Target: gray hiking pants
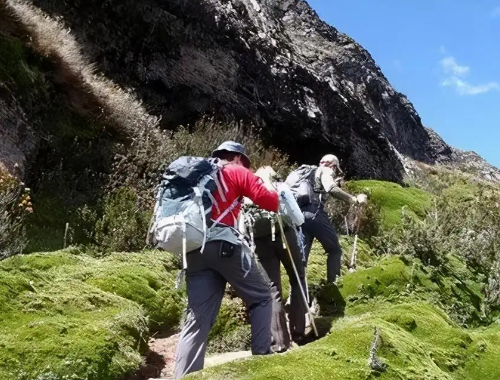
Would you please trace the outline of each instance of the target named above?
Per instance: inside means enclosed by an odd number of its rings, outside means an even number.
[[[251,270],[245,278],[241,252],[236,250],[232,257],[219,257],[223,242],[225,247],[231,246],[230,242],[214,241],[206,244],[204,252],[194,251],[187,254],[187,260],[186,281],[188,301],[175,360],[174,379],[179,379],[189,373],[203,369],[208,336],[219,312],[227,281],[234,288],[245,303],[250,313],[252,338],[251,342],[252,354],[257,355],[270,354],[272,305],[270,280],[256,259],[253,256]]]
[[[315,204],[311,204],[301,208],[304,214],[305,221],[301,228],[305,237],[304,246],[305,244],[306,267],[314,237],[318,240],[327,254],[327,282],[334,282],[341,272],[341,265],[342,251],[337,234],[327,214],[322,207]]]
[[[288,251],[284,248],[280,233],[278,232],[275,237],[275,241],[272,241],[272,235],[256,238],[255,237],[256,253],[262,265],[266,271],[274,286],[272,294],[273,300],[273,314],[271,330],[275,345],[285,348],[289,348],[290,344],[290,337],[287,329],[285,312],[282,301],[282,292],[280,266],[280,262],[283,264],[288,276],[291,288],[291,299],[289,320],[291,337],[303,335],[305,331],[305,315],[307,312],[307,305],[304,300],[299,285],[299,281],[293,269],[292,263]],[[306,288],[304,266],[295,231],[291,228],[286,228],[285,234],[304,292],[306,292]]]

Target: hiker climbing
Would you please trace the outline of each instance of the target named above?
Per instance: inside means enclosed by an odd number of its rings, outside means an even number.
[[[245,222],[245,231],[250,237],[255,246],[255,251],[258,258],[274,286],[272,291],[273,303],[273,315],[271,329],[275,352],[285,351],[291,347],[291,340],[300,343],[304,340],[305,326],[305,315],[308,309],[307,301],[301,292],[299,280],[303,289],[306,289],[304,274],[304,267],[295,229],[304,223],[304,218],[294,198],[290,195],[289,199],[280,197],[280,207],[285,239],[288,244],[288,250],[279,225],[279,214],[260,209],[247,199],[244,200],[244,211],[241,215]],[[282,263],[287,273],[291,288],[291,301],[289,319],[291,338],[287,326],[286,314],[282,300],[282,293],[280,263]],[[264,184],[270,189],[279,189],[286,185],[278,182],[279,178],[274,170],[270,167],[261,167],[256,171],[255,175],[263,179]],[[265,182],[269,177],[277,181],[270,184]],[[295,207],[295,212],[287,210],[288,203],[291,208]]]
[[[334,283],[341,272],[341,260],[342,252],[337,234],[324,208],[324,204],[328,195],[352,204],[361,204],[366,202],[367,197],[363,194],[354,196],[342,190],[338,185],[342,174],[338,158],[332,154],[327,154],[321,159],[319,166],[309,165],[303,165],[289,174],[286,180],[304,214],[305,221],[302,227],[304,234],[305,266],[306,267],[314,237],[318,240],[327,254],[327,282]]]
[[[182,157],[171,164],[164,178],[164,191],[160,190],[158,197],[167,207],[157,206],[161,209],[152,229],[158,244],[165,249],[170,245],[183,255],[183,267],[185,271],[188,302],[185,314],[175,360],[174,379],[180,379],[186,374],[203,369],[208,336],[219,310],[227,282],[234,288],[245,303],[250,313],[252,338],[251,343],[252,355],[263,355],[271,353],[271,324],[272,304],[269,278],[261,269],[251,252],[250,247],[235,226],[241,207],[241,198],[246,197],[265,210],[278,211],[279,201],[277,192],[268,190],[250,170],[250,160],[241,144],[227,140],[212,153],[213,159],[187,158]]]

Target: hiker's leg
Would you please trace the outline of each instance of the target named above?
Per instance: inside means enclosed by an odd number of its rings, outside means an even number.
[[[252,354],[257,355],[270,354],[271,338],[271,328],[272,308],[271,285],[269,278],[254,256],[247,256],[250,260],[242,259],[244,249],[248,254],[250,248],[243,246],[241,252],[236,253],[230,257],[223,257],[213,263],[213,268],[223,275],[226,280],[234,287],[239,296],[243,299],[250,313],[252,338]],[[250,264],[250,271],[247,270]],[[248,271],[245,277],[245,271]]]
[[[282,301],[281,284],[280,261],[276,253],[276,242],[273,242],[271,235],[255,239],[256,249],[256,253],[263,268],[271,281],[272,286],[271,291],[272,301],[273,299],[272,308],[271,334],[274,342],[276,352],[277,351],[287,350],[290,345],[290,337],[287,326],[286,313]]]
[[[315,232],[315,236],[321,244],[327,255],[327,282],[334,282],[341,272],[341,265],[342,251],[337,234],[325,211],[321,210],[317,215],[313,222],[313,227]]]
[[[296,233],[292,228],[285,229],[285,234],[299,278],[298,279],[293,268],[289,252],[281,246],[278,255],[287,273],[291,288],[291,297],[289,318],[290,324],[290,330],[293,336],[299,336],[304,334],[305,330],[305,315],[307,312],[308,306],[304,299],[306,293],[305,272],[303,262],[301,258],[301,253],[297,238]],[[299,280],[301,282],[304,293],[304,295],[302,295],[299,284]]]
[[[174,379],[179,379],[189,373],[203,369],[205,354],[209,332],[214,323],[220,307],[225,288],[226,282],[220,274],[204,265],[200,252],[194,252],[187,255],[188,268],[186,275],[186,288],[188,299],[188,303],[185,314],[180,339],[176,353],[174,375]],[[209,243],[205,248],[204,254],[213,249],[213,245]]]
[[[256,248],[255,251],[259,261],[267,274],[272,284],[275,285],[278,291],[281,292],[280,264],[279,259],[275,252],[275,245],[272,239],[270,234],[269,236],[256,238],[255,243]]]

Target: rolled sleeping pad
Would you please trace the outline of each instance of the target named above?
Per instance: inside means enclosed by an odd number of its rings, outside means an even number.
[[[302,212],[298,205],[290,188],[286,183],[279,183],[277,186],[280,202],[280,212],[287,216],[292,222],[295,226],[299,226],[303,224],[305,220]]]

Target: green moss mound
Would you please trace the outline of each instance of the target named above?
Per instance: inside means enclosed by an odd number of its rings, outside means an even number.
[[[48,254],[35,254],[10,258],[0,263],[0,379],[93,379],[105,380],[118,379],[139,367],[149,334],[155,329],[175,327],[179,321],[183,304],[181,295],[173,290],[174,278],[172,255],[154,251],[137,254],[116,253],[100,259],[66,250]]]
[[[498,366],[498,359],[500,356],[500,325],[496,325],[491,327],[475,331],[470,334],[473,339],[473,343],[468,346],[467,357],[464,368],[464,378],[477,379],[495,379],[500,378],[500,366]]]
[[[358,316],[340,319],[333,323],[330,334],[325,338],[285,354],[266,357],[257,357],[205,370],[187,378],[234,379],[288,379],[292,378],[311,379],[422,379],[489,379],[497,378],[500,372],[493,360],[493,355],[498,354],[498,327],[470,333],[454,324],[440,309],[426,302],[411,302],[396,305],[389,303],[381,303],[368,312]],[[370,351],[375,339],[375,327],[379,332],[379,338],[373,355],[379,366],[370,365]]]
[[[363,252],[358,269],[351,273],[345,271],[337,286],[326,286],[322,280],[326,274],[326,259],[320,246],[314,245],[309,262],[308,275],[313,295],[317,297],[322,317],[316,319],[321,331],[330,323],[330,333],[322,339],[282,355],[275,355],[268,357],[257,357],[205,370],[189,378],[232,379],[288,379],[292,378],[311,379],[475,379],[496,378],[498,371],[494,358],[500,350],[498,326],[486,328],[466,329],[461,324],[463,315],[478,323],[482,300],[480,282],[461,259],[450,256],[445,265],[438,269],[423,265],[418,259],[398,256],[375,257],[367,245],[361,241],[360,248]],[[369,364],[370,349],[375,340],[375,329],[379,330],[379,338],[372,362],[378,362],[378,366]],[[343,242],[348,247],[351,240],[344,237]],[[287,285],[288,279],[283,274],[283,284]],[[457,314],[460,309],[462,317]]]
[[[473,379],[495,378],[498,374],[494,360],[500,352],[498,326],[478,329],[464,329],[450,316],[457,304],[470,305],[478,314],[482,302],[479,285],[460,259],[449,257],[447,266],[435,271],[415,259],[396,256],[376,257],[365,242],[359,241],[359,267],[353,273],[345,271],[337,287],[324,286],[326,258],[320,247],[316,244],[311,254],[308,272],[312,292],[319,300],[322,317],[317,319],[321,331],[331,331],[326,337],[283,355],[256,358],[207,370],[193,377],[207,376],[212,379],[259,379],[264,378],[345,379]],[[39,379],[119,379],[137,368],[145,351],[147,339],[154,329],[174,327],[179,323],[183,305],[183,295],[173,290],[176,263],[171,255],[156,251],[133,254],[115,253],[102,258],[96,258],[69,249],[47,254],[36,254],[14,257],[0,263],[0,378]],[[226,297],[210,337],[210,352],[248,349],[250,332],[245,310],[239,300]],[[382,366],[371,368],[368,362],[376,328],[381,333],[374,357]],[[351,246],[352,238],[342,237],[346,249]],[[477,303],[471,302],[471,294],[478,298]]]
[[[347,185],[348,191],[352,193],[362,193],[369,194],[370,198],[370,202],[373,202],[380,207],[382,219],[382,228],[387,229],[396,226],[401,220],[402,209],[405,208],[406,211],[419,217],[424,217],[426,209],[430,206],[432,195],[425,191],[412,187],[403,187],[395,183],[383,181],[367,180],[362,180],[358,181],[350,181]]]

